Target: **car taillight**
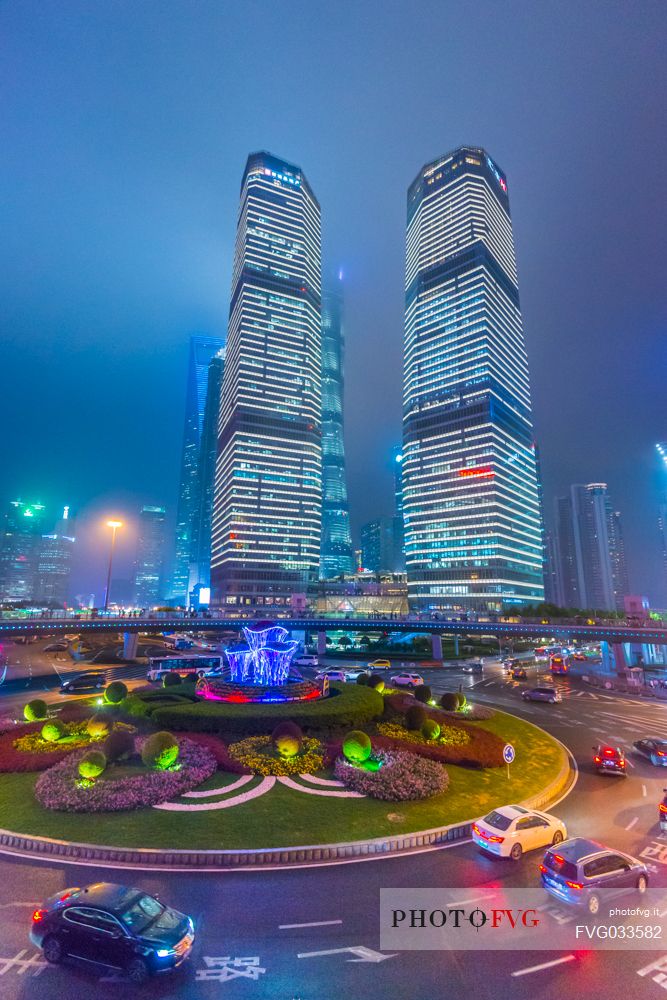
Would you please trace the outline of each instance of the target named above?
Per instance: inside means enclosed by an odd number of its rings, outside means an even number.
[[[555,861],[561,864],[562,864],[564,860],[563,856],[558,855],[553,853],[553,857]]]
[[[480,829],[477,824],[472,824],[472,832],[478,835],[482,835]]]
[[[487,837],[487,839],[492,842],[496,843],[500,843],[504,842],[505,837],[495,836],[497,835],[492,835]]]
[[[619,761],[618,762],[620,767],[625,767],[626,763],[624,759],[619,759]]]
[[[662,813],[667,813],[667,804],[663,803],[659,803],[659,811]]]
[[[566,881],[566,885],[571,888],[579,890],[583,888],[583,884],[575,882],[570,881]]]
[[[667,755],[666,754],[664,751],[658,750],[657,751],[657,756],[663,757]]]
[[[613,756],[615,754],[614,753],[613,749],[609,748],[605,748],[604,751],[605,755],[609,756]]]
[[[48,911],[44,909],[36,909],[32,915],[32,920],[36,923],[42,921],[45,917],[47,915]]]
[[[599,756],[595,756],[594,761],[595,763],[599,763],[601,762],[601,758]]]

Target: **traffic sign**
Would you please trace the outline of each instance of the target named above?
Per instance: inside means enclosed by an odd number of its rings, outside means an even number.
[[[514,761],[515,757],[515,750],[513,745],[508,743],[504,746],[503,751],[503,758],[505,762],[509,765]]]

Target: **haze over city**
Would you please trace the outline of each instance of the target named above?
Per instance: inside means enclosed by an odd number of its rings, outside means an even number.
[[[400,442],[406,189],[422,165],[463,142],[484,145],[508,176],[534,412],[549,521],[553,497],[577,482],[606,482],[623,517],[631,587],[665,606],[656,525],[659,473],[654,444],[666,436],[662,381],[666,359],[662,270],[665,216],[660,190],[665,151],[663,5],[597,7],[478,3],[473,9],[438,3],[354,3],[333,9],[316,3],[311,17],[295,18],[269,3],[226,4],[4,4],[0,13],[4,106],[2,182],[5,192],[1,278],[4,411],[13,421],[0,446],[3,494],[78,507],[81,550],[75,571],[78,590],[101,593],[104,569],[98,518],[120,511],[129,523],[119,542],[119,574],[135,555],[131,520],[143,503],[163,505],[175,517],[189,335],[226,336],[239,181],[248,152],[263,148],[303,166],[322,206],[324,266],[343,269],[345,294],[346,374],[345,427],[351,517],[355,541],[361,523],[392,510],[392,448]]]

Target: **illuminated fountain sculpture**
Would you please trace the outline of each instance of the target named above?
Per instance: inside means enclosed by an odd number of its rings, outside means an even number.
[[[298,642],[288,638],[289,634],[282,626],[261,623],[255,627],[243,627],[246,642],[229,647],[225,652],[230,666],[230,680],[242,684],[249,684],[271,686],[281,685],[287,682],[292,659],[298,647]]]

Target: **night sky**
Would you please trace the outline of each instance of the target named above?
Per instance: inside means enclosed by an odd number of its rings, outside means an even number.
[[[225,334],[239,187],[247,153],[263,148],[302,166],[322,205],[325,260],[343,269],[347,291],[346,441],[353,527],[392,509],[391,447],[400,440],[404,247],[406,190],[422,164],[465,142],[484,146],[508,175],[526,339],[548,514],[553,496],[572,482],[607,481],[624,519],[631,587],[665,607],[656,524],[660,478],[654,443],[667,438],[665,307],[666,32],[665,2],[454,3],[449,0],[352,0],[291,4],[266,2],[7,0],[0,2],[0,309],[1,379],[0,496],[70,504],[81,511],[78,587],[102,593],[105,551],[100,516],[113,513],[131,517],[141,503],[163,503],[174,513],[178,481],[188,340],[191,333]],[[128,575],[134,532],[124,530],[118,573]]]

